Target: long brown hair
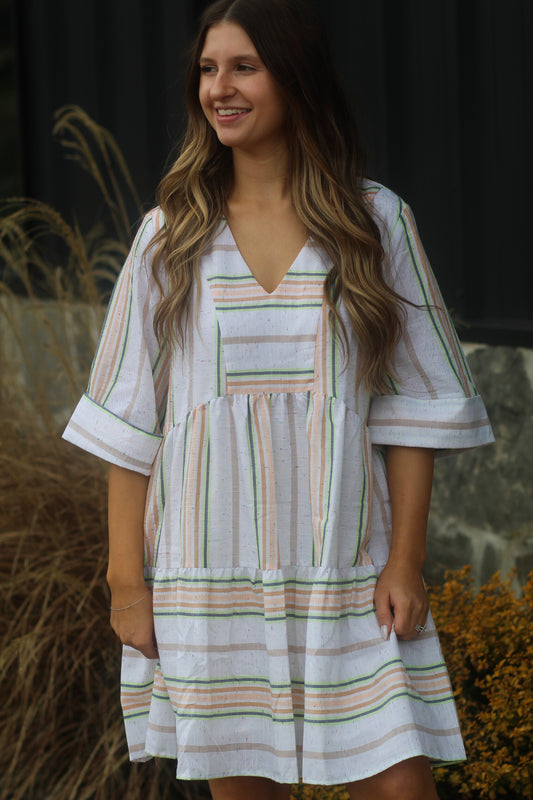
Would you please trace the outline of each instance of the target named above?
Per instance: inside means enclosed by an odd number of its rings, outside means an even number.
[[[320,19],[303,0],[219,0],[206,9],[192,48],[186,78],[185,96],[188,113],[188,124],[179,157],[158,187],[158,200],[167,223],[155,238],[155,264],[163,266],[168,275],[169,288],[158,307],[154,321],[157,334],[183,346],[185,323],[193,283],[202,253],[206,250],[227,211],[226,205],[232,184],[232,150],[220,144],[199,103],[199,60],[209,27],[221,22],[232,22],[242,26],[288,102],[287,136],[289,151],[289,178],[294,208],[315,242],[322,246],[333,264],[323,284],[333,323],[346,333],[337,309],[339,300],[343,301],[361,348],[362,359],[358,377],[372,391],[389,392],[388,376],[394,375],[394,351],[403,326],[401,300],[383,278],[383,250],[378,229],[362,193],[363,162],[356,127],[333,67]]]

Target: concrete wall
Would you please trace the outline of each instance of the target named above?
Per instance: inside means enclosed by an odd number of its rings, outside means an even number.
[[[485,402],[496,436],[496,444],[437,461],[428,536],[428,557],[426,573],[429,581],[440,581],[446,569],[472,564],[477,582],[484,582],[498,569],[505,578],[512,569],[517,569],[517,582],[523,583],[533,566],[533,350],[477,345],[464,345],[478,389]]]

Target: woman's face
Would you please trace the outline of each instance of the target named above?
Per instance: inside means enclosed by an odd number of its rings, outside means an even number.
[[[261,60],[249,37],[238,24],[222,22],[212,26],[207,33],[200,59],[199,100],[205,115],[223,145],[249,152],[265,154],[285,143],[285,129],[287,105],[274,79]]]

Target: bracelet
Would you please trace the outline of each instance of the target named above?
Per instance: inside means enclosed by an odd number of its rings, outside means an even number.
[[[125,610],[130,608],[136,605],[142,601],[150,592],[148,590],[144,595],[135,601],[123,607],[116,608],[110,607],[110,611],[116,612]]]

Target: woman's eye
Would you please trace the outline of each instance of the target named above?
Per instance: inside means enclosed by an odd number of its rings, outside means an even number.
[[[200,68],[200,73],[204,73],[205,74],[209,73],[214,72],[216,71],[215,67],[211,65],[201,65]]]
[[[240,71],[255,71],[255,69],[253,66],[246,64],[239,64],[236,68]]]

